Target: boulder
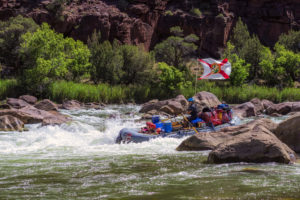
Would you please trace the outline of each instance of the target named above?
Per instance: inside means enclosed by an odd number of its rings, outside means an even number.
[[[256,116],[255,108],[254,104],[250,102],[246,102],[246,103],[241,104],[234,107],[233,106],[233,111],[234,115],[235,115],[241,118],[247,117]]]
[[[17,109],[22,108],[26,106],[27,106],[31,105],[29,104],[25,101],[21,99],[11,98],[7,98],[7,104],[11,106],[12,107]]]
[[[58,106],[50,100],[49,99],[45,99],[35,104],[34,107],[41,110],[48,111],[56,111],[58,110]]]
[[[164,113],[170,114],[175,113],[173,109],[168,105],[165,106],[162,107],[162,109],[161,107],[159,111],[162,112],[166,112]]]
[[[13,116],[9,115],[2,115],[4,116],[0,116],[0,131],[22,131],[24,128],[24,123],[19,119]]]
[[[180,95],[175,98],[167,100],[160,101],[156,100],[152,100],[148,102],[143,105],[139,112],[142,113],[147,113],[152,110],[161,111],[171,115],[176,115],[180,114],[185,111],[188,105],[188,103],[186,99],[183,95]]]
[[[264,110],[269,109],[267,108],[271,106],[274,105],[274,103],[268,100],[264,99],[261,101],[261,102],[264,108]]]
[[[63,102],[62,107],[63,109],[72,110],[76,110],[81,109],[81,105],[79,101],[75,100],[68,100]]]
[[[278,139],[271,131],[275,131],[276,125],[270,119],[259,119],[246,124],[234,127],[228,127],[212,133],[202,133],[191,137],[184,141],[176,150],[212,150],[208,157],[208,162],[217,164],[221,163],[244,162],[254,162],[252,163],[271,162],[286,163],[295,162],[296,153],[285,144]]]
[[[176,115],[178,115],[184,112],[185,110],[181,103],[174,101],[168,101],[167,106],[168,107],[172,110],[169,111],[171,111],[170,113],[168,112],[165,113]],[[165,112],[164,110],[161,109],[163,108],[159,109]]]
[[[21,99],[28,103],[33,105],[37,102],[37,98],[33,96],[29,95],[23,95],[18,98]]]
[[[285,144],[280,141],[274,134],[264,127],[255,127],[255,129],[239,134],[234,137],[230,140],[225,141],[219,145],[212,151],[209,154],[208,158],[208,162],[218,164],[222,163],[245,162],[257,163],[274,162],[283,163],[287,164],[295,162],[296,153],[292,150]]]
[[[13,107],[7,104],[1,104],[0,107],[0,109],[11,109]]]
[[[274,104],[271,106],[267,108],[266,113],[266,114],[270,115],[274,113],[276,113],[280,114],[285,115],[292,111],[292,107],[293,103],[291,102],[282,102],[284,103]]]
[[[260,100],[261,99],[255,98],[250,101],[254,106],[255,114],[257,115],[262,114],[264,110],[264,106]]]
[[[274,132],[277,137],[283,142],[289,146],[289,147],[295,151],[295,152],[300,153],[300,113],[296,113],[296,114],[281,122],[275,130]]]
[[[199,106],[198,110],[199,109],[200,110],[204,107],[215,107],[220,104],[221,104],[221,103],[217,97],[213,94],[205,91],[203,91],[198,93],[193,97],[195,101]]]
[[[51,115],[43,118],[42,124],[43,126],[52,125],[59,125],[65,123],[69,121],[69,118],[64,115],[61,114],[55,111],[50,111],[51,113]]]
[[[88,103],[84,104],[84,108],[89,109],[100,109],[104,107],[104,106],[99,103],[91,102],[92,103]]]
[[[255,127],[260,126],[264,127],[271,131],[275,130],[277,126],[278,125],[271,120],[265,118],[261,118],[263,119],[256,120],[243,125],[237,126],[233,126],[224,128],[216,132],[205,132],[198,134],[192,136],[183,141],[177,148],[178,151],[194,151],[211,150],[215,149],[218,145],[224,142],[224,141],[231,140],[237,135],[247,132],[254,129]]]
[[[58,116],[61,117],[61,114],[54,112],[53,113],[42,110],[40,110],[32,106],[27,106],[20,109],[8,109],[0,110],[0,116],[6,115],[10,115],[15,117],[19,119],[25,124],[29,124],[42,123],[45,118],[49,118],[53,117],[54,118]],[[64,122],[61,123],[63,123],[69,120],[66,116],[64,116],[65,118]]]

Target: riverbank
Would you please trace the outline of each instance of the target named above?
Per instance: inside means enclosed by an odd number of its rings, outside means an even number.
[[[187,98],[195,95],[195,88],[193,87],[183,89],[170,94],[169,91],[165,91],[160,88],[152,88],[146,85],[126,86],[118,85],[114,86],[107,84],[97,84],[99,85],[61,81],[60,81],[58,82],[54,82],[44,94],[39,94],[38,98],[48,98],[56,102],[61,103],[65,100],[76,100],[87,103],[88,102],[117,103],[143,103],[152,99],[168,99],[175,97],[179,94],[183,94]],[[232,104],[244,103],[254,98],[265,99],[277,103],[288,101],[300,101],[300,88],[284,88],[280,90],[276,88],[272,88],[254,85],[244,85],[239,87],[235,87],[226,85],[218,85],[214,82],[204,81],[197,86],[196,92],[203,91],[211,92],[217,96],[219,100]],[[19,89],[17,81],[13,79],[11,80],[0,80],[0,95],[1,99],[5,99],[7,97],[16,97],[23,95],[23,91]],[[38,94],[32,94],[34,96]]]

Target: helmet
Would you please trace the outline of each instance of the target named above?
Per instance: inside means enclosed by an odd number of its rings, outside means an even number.
[[[194,98],[192,97],[188,99],[188,102],[194,102]]]

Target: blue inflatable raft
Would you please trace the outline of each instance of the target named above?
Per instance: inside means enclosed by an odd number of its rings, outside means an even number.
[[[120,131],[118,136],[116,139],[116,143],[131,143],[131,142],[135,143],[139,143],[151,140],[151,139],[162,138],[181,138],[186,136],[190,136],[195,134],[195,132],[193,129],[185,130],[180,130],[172,132],[166,133],[167,132],[162,132],[158,135],[147,134],[143,133],[139,133],[139,129],[138,129],[125,128]],[[239,118],[235,118],[229,123],[223,124],[215,127],[215,131],[225,127],[236,125],[238,125],[240,122]],[[214,131],[209,127],[205,127],[201,128],[197,128],[198,133],[199,132],[203,132]]]

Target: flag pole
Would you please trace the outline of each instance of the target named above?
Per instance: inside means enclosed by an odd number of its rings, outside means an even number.
[[[198,63],[198,61],[196,59],[197,65],[196,75],[195,80],[196,78],[195,83],[195,90],[194,94],[196,94],[197,82],[197,78],[198,80],[197,76],[199,68]]]

